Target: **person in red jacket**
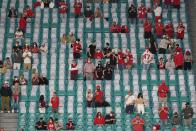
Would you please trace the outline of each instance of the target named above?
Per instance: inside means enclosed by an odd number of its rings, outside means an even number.
[[[104,57],[103,51],[102,53],[100,49],[97,49],[96,53],[94,54],[94,58],[97,59],[103,59]]]
[[[21,16],[19,22],[19,29],[23,31],[23,33],[25,33],[26,27],[27,21],[26,23],[26,18],[23,16]]]
[[[35,16],[33,10],[29,7],[31,6],[27,6],[25,10],[24,9],[24,13],[26,17],[30,17],[30,18]]]
[[[78,39],[74,42],[76,43],[71,44],[71,46],[73,49],[73,58],[75,59],[79,59],[81,57],[81,53],[82,47],[80,43],[80,39]]]
[[[121,28],[117,23],[115,20],[110,28],[110,32],[115,33],[120,33],[121,32]]]
[[[135,118],[133,118],[131,122],[133,127],[133,131],[144,131],[144,126],[145,122],[144,119],[141,118],[139,114],[137,114]]]
[[[175,62],[176,69],[182,69],[184,64],[184,57],[182,52],[177,51],[174,55],[174,64]]]
[[[175,48],[175,52],[182,52],[182,48],[180,47],[178,43],[174,46],[177,46]]]
[[[174,30],[173,25],[170,21],[169,23],[165,25],[165,33],[170,37],[168,38],[173,38],[174,34]]]
[[[78,0],[79,1],[75,0],[74,4],[73,8],[74,6],[74,13],[76,17],[79,17],[81,15],[82,3]]]
[[[56,92],[53,92],[53,97],[51,99],[52,110],[53,112],[57,112],[59,105],[59,98],[56,94]]]
[[[172,2],[173,7],[179,9],[180,9],[180,0],[171,0]]]
[[[164,0],[165,5],[167,6],[171,5],[171,0]]]
[[[118,69],[121,70],[125,69],[125,59],[124,61],[125,58],[125,54],[120,50],[122,49],[118,49]]]
[[[101,112],[98,112],[95,118],[94,119],[94,125],[96,125],[100,126],[105,125],[105,119],[102,115]]]
[[[33,42],[33,43],[31,47],[31,52],[34,53],[39,53],[39,48],[36,42]]]
[[[78,72],[78,66],[76,62],[76,60],[73,60],[71,65],[70,68],[70,74],[71,80],[77,80]]]
[[[99,84],[98,86],[97,84],[96,89],[94,96],[95,102],[95,107],[102,107],[104,103],[104,94],[102,90],[101,92],[101,89],[99,88],[101,88]]]
[[[138,18],[142,21],[144,21],[147,17],[147,10],[145,6],[141,3],[141,4],[138,8]]]
[[[144,29],[144,38],[146,39],[150,39],[152,35],[151,30],[152,32],[152,26],[150,22],[149,20],[148,22],[147,18],[143,25]]]
[[[68,6],[64,0],[60,1],[62,2],[59,2],[59,12],[64,18],[65,16],[65,15],[67,12]]]
[[[155,31],[158,38],[162,38],[162,37],[164,33],[164,26],[161,22],[161,20],[158,20],[158,24],[157,22],[155,26]]]
[[[73,119],[69,118],[67,123],[66,124],[66,130],[75,130],[75,125],[72,120]]]
[[[186,26],[184,26],[182,21],[180,21],[176,29],[177,33],[176,31],[177,35],[177,39],[182,39],[180,40],[184,39],[185,27]]]
[[[158,90],[158,94],[160,104],[161,103],[166,103],[167,101],[167,94],[169,93],[169,89],[165,82],[166,81],[161,81],[163,82],[159,85]]]
[[[50,117],[48,122],[47,129],[48,130],[55,130],[55,128],[54,121],[52,117]]]
[[[128,49],[126,49],[126,55],[125,53],[126,57],[126,68],[128,69],[132,68],[133,64],[133,56],[130,50]]]
[[[129,33],[129,27],[127,25],[123,25],[122,27],[121,25],[121,33]]]
[[[160,120],[162,121],[164,125],[166,125],[168,120],[169,111],[168,107],[163,104],[162,107],[160,107],[158,111],[159,113]]]
[[[34,8],[40,7],[41,5],[42,0],[36,0],[38,1],[34,3]]]

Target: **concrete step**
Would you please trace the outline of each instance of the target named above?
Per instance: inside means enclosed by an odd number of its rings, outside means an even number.
[[[0,113],[0,128],[3,128],[4,130],[5,131],[16,131],[17,129],[17,124],[18,118],[16,113]]]

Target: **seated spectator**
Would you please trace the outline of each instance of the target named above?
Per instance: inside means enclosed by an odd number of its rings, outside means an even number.
[[[82,4],[79,0],[75,0],[74,3],[74,7],[73,5],[74,9],[74,13],[76,18],[80,16],[81,16],[82,12]]]
[[[159,62],[157,66],[158,66],[158,69],[165,69],[165,63],[163,58],[161,57],[159,60]]]
[[[104,56],[107,58],[111,57],[110,56],[111,50],[109,43],[106,43],[106,45],[103,49]]]
[[[91,10],[90,6],[87,6],[84,12],[84,16],[88,19],[92,21],[94,13],[93,15],[93,13],[92,8]]]
[[[79,59],[81,57],[81,53],[82,47],[80,41],[80,39],[78,39],[74,42],[76,43],[71,44],[71,46],[73,49],[73,58],[75,59]]]
[[[159,102],[163,104],[166,104],[167,102],[167,96],[169,92],[169,89],[164,80],[163,80],[161,84],[160,84],[158,88],[158,92]]]
[[[159,44],[159,54],[166,54],[167,48],[170,43],[170,40],[168,36],[166,35],[164,35]]]
[[[162,11],[162,7],[158,5],[155,5],[154,13],[155,17],[155,22],[157,23],[160,19],[161,21]]]
[[[146,19],[146,20],[143,25],[144,29],[144,38],[146,39],[150,39],[152,35],[152,26],[151,22]]]
[[[66,44],[67,42],[67,38],[66,34],[62,34],[64,35],[61,37],[61,44]]]
[[[12,96],[12,91],[9,85],[8,81],[4,81],[4,82],[0,90],[1,102],[2,102],[1,107],[2,105],[1,112],[2,113],[6,110],[9,114],[10,112],[10,104]]]
[[[118,69],[121,70],[125,69],[126,64],[125,66],[125,60],[124,59],[126,58],[124,53],[123,53],[121,49],[118,49]]]
[[[67,36],[67,43],[71,43],[71,44],[75,42],[75,37],[73,32],[69,32],[71,33]]]
[[[55,130],[63,130],[63,123],[58,120],[58,118],[56,118],[54,122],[55,128]]]
[[[52,111],[52,112],[56,113],[58,111],[59,103],[59,98],[56,94],[56,92],[53,92],[53,95],[51,99]]]
[[[177,70],[179,69],[183,69],[184,63],[184,57],[182,53],[182,52],[177,51],[174,55],[174,60],[175,66]]]
[[[166,105],[162,104],[162,107],[158,108],[160,109],[158,110],[160,119],[164,126],[165,125],[166,125],[168,121],[168,116],[169,118],[168,114],[169,116],[169,109]]]
[[[191,107],[189,102],[188,101],[185,105],[185,108],[183,108],[182,113],[183,113],[184,123],[185,126],[191,126],[192,124],[192,120],[194,112],[193,113],[193,108]]]
[[[84,71],[83,75],[84,73],[84,79],[87,80],[93,80],[94,73],[95,69],[95,67],[93,63],[90,62],[92,61],[88,58],[84,66],[83,73]]]
[[[70,66],[70,76],[71,78],[69,79],[73,80],[77,80],[78,74],[78,63],[77,65],[76,60],[73,60]]]
[[[95,54],[96,50],[96,43],[94,42],[90,44],[87,50],[87,54],[88,58],[94,59]]]
[[[129,33],[130,31],[128,26],[126,25],[122,25],[121,28],[121,33]]]
[[[109,103],[104,100],[104,93],[105,92],[101,91],[100,87],[101,88],[99,84],[98,86],[97,84],[96,89],[94,96],[95,102],[95,107],[105,107],[109,106]]]
[[[165,32],[166,34],[169,38],[173,38],[174,34],[174,28],[172,23],[170,22],[168,22],[165,26]]]
[[[43,75],[40,75],[39,80],[39,85],[48,85],[49,81],[48,83],[48,80],[45,75],[41,74]]]
[[[37,44],[38,43],[34,42],[31,47],[31,52],[34,53],[39,53],[39,49]]]
[[[41,95],[39,99],[39,112],[41,113],[45,113],[46,107],[47,107],[46,103],[44,99],[44,95]]]
[[[132,119],[131,123],[133,127],[133,131],[144,131],[144,126],[145,122],[144,119],[142,119],[139,115],[138,113],[135,118]]]
[[[180,117],[177,112],[174,112],[172,120],[172,124],[173,126],[180,125]]]
[[[105,118],[102,116],[101,112],[98,112],[95,118],[94,119],[94,125],[100,126],[105,125]]]
[[[158,20],[158,22],[156,22],[155,27],[155,31],[156,35],[158,38],[162,38],[164,33],[164,24],[160,21],[162,20]]]
[[[149,49],[152,54],[156,54],[158,50],[158,48],[157,44],[153,35],[152,35],[149,41],[150,43]]]
[[[152,131],[159,131],[161,128],[160,124],[157,124],[153,125],[152,129],[153,127]]]
[[[137,23],[137,9],[135,5],[134,4],[130,4],[132,5],[128,8],[128,17],[131,23],[131,24],[136,23]]]
[[[173,74],[173,72],[175,68],[175,64],[172,58],[168,58],[168,59],[165,65],[165,69],[169,70],[171,74],[172,72]]]
[[[44,121],[42,117],[41,117],[39,121],[35,123],[37,124],[35,126],[36,130],[47,130],[47,125],[45,121]]]
[[[134,95],[133,95],[131,91],[130,92],[129,90],[128,95],[125,96],[125,109],[126,113],[130,114],[134,113],[135,100],[136,100]]]
[[[148,50],[150,49],[146,49],[144,53],[142,55],[142,59],[143,67],[145,70],[149,70],[150,68],[150,66],[153,60],[153,54]]]
[[[20,75],[19,80],[19,84],[22,85],[27,85],[27,81],[24,77],[24,75]]]
[[[176,29],[177,40],[178,39],[184,40],[182,39],[184,39],[185,27],[186,26],[184,26],[182,21],[181,20],[178,24],[178,25]]]
[[[187,49],[184,55],[184,70],[191,70],[192,66],[192,56],[190,51],[188,50]]]
[[[103,59],[104,57],[104,55],[100,49],[97,49],[94,55],[94,58],[97,59]]]
[[[37,73],[36,73],[32,79],[32,85],[39,85],[39,77]]]
[[[174,8],[180,9],[180,2],[182,1],[178,0],[172,0],[171,3],[172,4]]]
[[[25,33],[27,22],[25,16],[24,15],[20,17],[19,24],[19,29],[24,33]]]
[[[147,12],[148,12],[146,7],[145,7],[143,3],[141,3],[141,4],[138,8],[137,13],[138,11],[138,17],[140,21],[144,22],[144,21],[147,17]]]
[[[104,76],[104,68],[101,63],[101,61],[99,61],[97,67],[95,69],[95,74],[96,80],[103,80]]]
[[[18,112],[19,96],[20,94],[20,89],[19,85],[18,87],[19,83],[18,84],[14,83],[16,84],[12,86],[12,98],[13,102],[12,100],[13,104],[12,113],[17,112]],[[18,80],[18,82],[19,82],[19,81]]]
[[[126,63],[126,69],[131,69],[133,65],[133,56],[130,50],[128,49],[126,49],[126,53],[125,54],[126,58],[125,62],[126,60],[125,65]]]
[[[118,58],[118,56],[119,55],[115,54],[115,51],[114,48],[110,54],[110,58],[109,56],[110,60],[110,64],[112,68],[112,69],[116,69],[117,62]]]
[[[118,25],[117,24],[115,20],[110,28],[110,32],[114,33],[118,33],[121,32],[121,27]]]
[[[41,45],[40,48],[40,52],[43,53],[47,53],[48,48],[46,44],[47,43],[45,43]]]
[[[31,67],[31,63],[32,55],[30,51],[26,49],[23,53],[23,57],[24,67],[25,70],[29,70]]]
[[[137,99],[135,101],[136,106],[137,110],[137,113],[140,114],[140,113],[143,114],[145,113],[145,107],[144,103],[145,105],[142,93],[139,93]]]
[[[105,124],[115,124],[116,122],[115,116],[113,112],[111,111],[110,113],[105,116]]]
[[[13,65],[12,67],[12,63],[9,57],[7,57],[5,63],[3,64],[5,64],[7,69],[12,69]]]
[[[50,117],[48,121],[47,128],[47,130],[55,130],[55,128],[54,121],[52,117]]]
[[[17,9],[16,9],[13,7],[11,7],[8,14],[8,17],[13,18],[17,17],[18,13]]]
[[[70,117],[68,120],[68,123],[66,123],[66,130],[75,130],[75,125]]]
[[[31,6],[27,6],[24,10],[24,12],[23,12],[27,18],[29,17],[30,18],[35,16],[34,12],[33,11],[30,7]]]
[[[59,7],[59,13],[63,16],[61,17],[65,17],[66,12],[67,14],[68,7],[67,2],[66,4],[65,0],[62,0],[58,3]]]
[[[102,18],[102,13],[99,7],[96,7],[94,15],[95,18]]]
[[[113,70],[111,64],[110,66],[110,62],[109,65],[107,62],[103,75],[104,73],[104,79],[107,80],[112,80],[113,76]]]
[[[92,107],[93,101],[93,94],[91,90],[92,89],[88,89],[87,96],[86,94],[87,103],[87,107]]]
[[[18,29],[15,33],[15,37],[16,39],[20,39],[23,38],[23,31],[20,29]]]
[[[5,63],[3,64],[2,65],[1,73],[3,74],[6,74],[7,72],[7,66]]]

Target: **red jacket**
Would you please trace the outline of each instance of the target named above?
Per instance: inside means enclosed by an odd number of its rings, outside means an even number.
[[[96,117],[94,119],[94,125],[104,125],[105,123],[105,119],[102,115],[100,118]]]
[[[121,32],[121,27],[118,25],[112,25],[110,28],[110,32],[114,33],[118,33]]]
[[[171,0],[166,0],[163,2],[167,5],[170,5],[171,4]]]
[[[27,11],[26,9],[27,17],[34,17],[34,13],[33,13],[32,9],[28,9]]]
[[[74,13],[78,15],[81,14],[82,3],[80,2],[75,2],[74,5]]]
[[[146,7],[144,7],[140,6],[138,9],[138,18],[143,19],[147,17],[147,11]]]
[[[123,25],[122,27],[121,25],[121,32],[124,33],[128,33],[129,31],[129,27],[127,25]]]
[[[132,65],[133,63],[133,55],[130,53],[129,53],[126,58],[127,58],[127,60],[126,64],[128,65]]]
[[[74,69],[76,70],[71,70],[71,74],[78,74],[78,69]],[[76,68],[77,66],[77,64],[71,64],[71,68]]]
[[[162,107],[160,108],[159,109],[159,116],[161,120],[167,120],[168,118],[168,107]]]
[[[173,0],[172,4],[177,6],[180,5],[180,0]]]
[[[167,85],[164,83],[163,83],[159,86],[158,91],[158,96],[162,98],[168,97],[167,96],[168,92],[169,94],[169,89]]]
[[[21,17],[19,21],[19,29],[24,30],[26,27],[26,19],[23,17]]]
[[[161,23],[156,23],[155,28],[156,35],[159,37],[162,37],[164,32],[164,25]]]
[[[184,38],[184,34],[185,28],[183,25],[179,25],[177,28],[177,39],[183,39]]]
[[[102,52],[97,52],[94,54],[94,58],[97,59],[102,59],[104,56]]]
[[[48,124],[47,129],[50,130],[55,130],[54,122],[48,122]]]
[[[95,94],[95,102],[97,102],[102,103],[104,98],[102,97],[104,97],[104,93],[100,90],[98,91],[96,91]]]
[[[143,26],[144,28],[145,33],[146,32],[151,32],[152,28],[152,26],[150,22],[146,21],[145,22]]]
[[[41,2],[35,2],[34,4],[34,8],[41,6]]]
[[[176,66],[177,67],[182,66],[184,63],[184,57],[182,53],[180,51],[179,54],[175,54],[174,57],[174,62]]]
[[[139,117],[139,118],[136,117],[135,119],[134,117],[132,121],[133,131],[143,131],[144,130],[143,127],[145,123],[145,121],[143,119]]]
[[[73,46],[73,52],[76,53],[80,53],[82,48],[80,43],[75,43],[71,46]]]
[[[165,27],[165,31],[167,35],[171,38],[173,38],[174,33],[174,29],[172,24],[167,24]]]
[[[118,64],[125,64],[124,57],[125,56],[124,53],[120,52],[118,52]]]
[[[66,3],[64,2],[59,2],[59,8],[60,6],[59,10],[59,13],[62,14],[63,14],[67,13],[67,7],[68,7]]]
[[[52,108],[57,109],[59,106],[59,97],[57,95],[56,97],[52,97],[51,100]]]

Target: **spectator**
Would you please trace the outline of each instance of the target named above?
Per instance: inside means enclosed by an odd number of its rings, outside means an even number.
[[[4,81],[4,82],[1,89],[0,90],[1,99],[2,105],[1,103],[2,107],[1,113],[3,113],[5,110],[6,109],[9,114],[10,112],[10,102],[12,95],[12,91],[9,85],[8,81]]]
[[[160,5],[161,1],[162,0],[154,0],[154,5]]]
[[[104,93],[105,92],[101,91],[100,87],[101,88],[99,84],[98,86],[97,84],[96,89],[94,96],[95,102],[95,107],[105,107],[109,106],[109,103],[104,100]]]
[[[12,63],[9,57],[7,57],[5,63],[3,64],[5,64],[7,69],[12,69]]]
[[[176,45],[175,52],[182,52],[182,49],[176,41]]]
[[[164,0],[164,4],[168,7],[170,4],[171,6],[171,0]]]
[[[14,76],[13,82],[13,86],[19,86],[19,80],[17,76]]]
[[[25,33],[26,27],[27,21],[26,23],[26,18],[23,16],[21,16],[19,22],[19,29],[24,33]]]
[[[68,120],[68,123],[66,123],[66,130],[75,130],[75,125],[70,117]]]
[[[11,7],[8,14],[8,17],[12,18],[16,18],[18,14],[17,8],[16,10],[14,7]]]
[[[78,74],[78,63],[77,65],[76,60],[73,60],[71,65],[70,66],[70,74],[71,80],[77,80]]]
[[[29,50],[30,52],[30,45],[29,47],[28,43],[25,43],[24,47],[23,45],[23,52],[25,52],[25,50]]]
[[[144,131],[144,127],[145,121],[137,114],[135,118],[132,119],[131,123],[133,127],[133,131]]]
[[[174,8],[180,9],[180,2],[182,1],[178,0],[173,0],[171,1]]]
[[[113,112],[111,111],[110,113],[105,116],[105,124],[115,124],[116,122],[115,116]]]
[[[167,106],[163,104],[162,103],[162,107],[160,107],[158,111],[159,113],[160,120],[162,121],[163,125],[166,125],[168,121],[168,116],[169,118],[168,114],[169,116],[169,110]]]
[[[184,26],[182,21],[181,20],[178,24],[177,28],[176,29],[177,33],[176,31],[177,37],[177,39],[179,39],[183,40],[184,39],[185,27],[186,26]]]
[[[27,6],[24,10],[23,14],[25,14],[25,17],[30,18],[34,17],[35,16],[34,13],[30,7],[31,6]]]
[[[169,70],[171,74],[172,72],[173,74],[173,72],[175,68],[175,64],[172,58],[168,58],[168,59],[165,65],[165,69]]]
[[[137,99],[136,98],[135,102],[137,109],[138,115],[139,113],[144,114],[145,110],[144,100],[143,97],[142,93],[139,93]]]
[[[156,54],[158,49],[157,44],[153,36],[154,35],[152,35],[149,41],[150,42],[150,46],[149,49],[152,54]]]
[[[103,52],[105,57],[108,58],[110,57],[111,50],[110,45],[107,41],[106,46],[105,48],[104,46]]]
[[[39,80],[39,85],[48,85],[49,81],[48,83],[48,80],[45,75],[40,75]]]
[[[94,73],[95,67],[93,63],[90,62],[92,61],[88,58],[86,63],[85,63],[83,71],[84,71],[84,79],[89,80],[93,80]]]
[[[0,73],[2,73],[3,63],[2,59],[1,61],[0,59]]]
[[[184,69],[187,70],[191,70],[192,66],[192,56],[190,50],[187,50],[184,55]]]
[[[36,123],[35,127],[37,131],[38,130],[47,130],[47,125],[45,121],[44,122],[43,118],[39,118],[41,119],[37,122]]]
[[[46,44],[47,43],[45,43],[41,45],[40,48],[40,52],[43,53],[47,53],[48,48]]]
[[[24,67],[25,70],[29,70],[31,67],[31,59],[32,55],[30,51],[26,49],[23,53]]]
[[[91,107],[93,103],[93,95],[91,89],[88,89],[87,96],[86,95],[87,103],[87,107]]]
[[[22,85],[27,85],[27,81],[24,77],[24,75],[20,75],[19,80],[19,84]]]
[[[144,38],[146,39],[150,39],[152,35],[152,26],[151,22],[146,19],[146,21],[145,21],[143,26],[144,28]]]
[[[19,85],[19,81],[17,79],[17,83],[14,84],[12,88],[12,96],[13,104],[12,113],[17,112],[18,112],[18,107],[19,99],[20,91],[20,87],[17,85]]]
[[[71,33],[67,36],[67,43],[69,43],[73,44],[75,41],[75,37],[73,32],[69,32]]]
[[[55,128],[54,121],[52,117],[50,117],[48,121],[47,130],[55,130]]]
[[[39,85],[39,77],[37,73],[33,76],[32,81],[32,85]]]
[[[101,18],[102,17],[102,13],[99,7],[96,7],[94,15],[95,18]]]
[[[62,122],[59,121],[57,117],[54,122],[55,128],[55,130],[63,130],[63,126]]]
[[[126,65],[126,69],[131,69],[133,65],[133,56],[130,50],[128,49],[126,49],[126,54],[125,52],[126,58],[126,63],[125,61]]]
[[[66,34],[62,34],[64,35],[61,37],[61,44],[66,44],[67,42],[67,38]]]
[[[15,33],[15,38],[18,39],[22,39],[23,37],[23,31],[21,29],[17,29],[17,31]]]
[[[101,61],[99,61],[97,66],[95,70],[95,74],[96,80],[103,80],[104,76],[104,68],[101,63]]]
[[[38,43],[34,42],[31,47],[31,52],[34,53],[39,53],[39,49],[37,44]]]
[[[118,69],[121,70],[125,69],[125,60],[124,62],[125,55],[120,48],[119,50],[118,48]]]
[[[177,51],[174,55],[174,60],[175,66],[177,70],[179,69],[183,69],[184,63],[184,57],[182,53],[182,52]]]
[[[154,13],[155,17],[155,22],[157,23],[160,19],[161,21],[162,11],[162,7],[158,5],[155,5]]]
[[[168,22],[165,26],[165,32],[166,34],[169,38],[173,38],[174,34],[174,28],[172,23],[170,22]]]
[[[50,0],[43,0],[45,1],[41,2],[41,6],[42,10],[44,8],[53,8],[54,7],[54,3]]]
[[[165,36],[164,34],[163,39],[162,38],[159,44],[159,54],[166,54],[167,48],[170,43],[170,40],[168,36],[166,34]]]
[[[46,107],[47,107],[44,97],[44,95],[41,95],[39,99],[39,112],[41,113],[45,113]]]
[[[150,49],[146,49],[142,56],[142,59],[143,67],[145,70],[149,70],[150,68],[150,64],[152,63],[153,59],[153,54],[148,50]]]
[[[65,14],[67,13],[68,7],[67,2],[66,4],[65,0],[61,0],[58,5],[59,5],[59,13],[60,13],[62,18],[65,18]]]
[[[6,74],[7,72],[7,66],[5,63],[3,64],[2,65],[1,73],[3,74]]]
[[[177,112],[174,112],[173,116],[172,123],[173,126],[180,125],[180,117]]]
[[[113,70],[111,66],[111,65],[106,64],[106,66],[104,72],[104,76],[105,80],[112,80],[113,74]]]
[[[137,23],[137,9],[134,4],[130,4],[132,5],[128,8],[128,17],[131,23],[131,24],[136,23]]]
[[[102,115],[101,112],[98,112],[95,118],[94,119],[94,125],[96,125],[100,126],[105,125],[105,119]]]
[[[158,66],[158,69],[165,69],[165,65],[164,60],[162,57],[159,59],[159,62],[157,66]]]
[[[141,4],[138,8],[138,17],[140,21],[144,22],[145,18],[146,20],[147,14],[147,10],[143,3],[141,3]]]
[[[74,9],[74,13],[76,18],[80,16],[81,16],[82,12],[81,11],[82,7],[82,3],[78,0],[79,1],[75,0],[74,3],[74,7],[73,5]]]
[[[73,58],[75,59],[79,59],[81,57],[81,53],[82,47],[80,43],[80,39],[77,39],[74,44],[71,44],[71,46],[73,49]]]
[[[162,37],[164,33],[164,25],[161,21],[160,18],[157,23],[156,21],[155,27],[155,31],[156,35],[158,38],[162,38]]]
[[[167,94],[169,93],[169,89],[164,80],[163,80],[161,84],[160,84],[158,88],[158,92],[159,102],[165,104],[166,104],[167,100]]]
[[[160,124],[155,124],[154,126],[153,124],[153,128],[152,131],[159,131],[161,128]]]
[[[104,57],[104,55],[100,49],[97,49],[94,55],[94,58],[97,59],[103,59]]]
[[[40,7],[42,2],[42,0],[36,0],[38,1],[34,3],[34,8]]]
[[[193,113],[193,108],[191,107],[189,102],[188,101],[185,105],[185,107],[182,112],[183,113],[184,121],[184,125],[187,126],[191,126],[192,124],[192,120],[194,112]]]
[[[125,102],[126,108],[125,109],[126,113],[131,114],[134,112],[135,101],[135,97],[130,90],[128,93],[129,94],[125,96]]]
[[[110,62],[112,69],[116,69],[117,62],[118,56],[119,55],[115,54],[115,50],[113,49],[110,55]]]
[[[90,6],[87,6],[84,12],[84,16],[90,20],[92,21],[93,15],[94,15],[92,9],[91,11]]]
[[[94,42],[91,44],[90,44],[87,50],[87,54],[88,58],[92,58],[90,59],[94,58],[94,57],[96,50],[96,43]]]
[[[110,32],[115,33],[117,33],[121,32],[121,27],[116,23],[118,22],[114,21],[110,28]]]
[[[56,92],[53,92],[53,95],[51,99],[52,111],[52,112],[56,113],[58,111],[59,103],[59,98],[56,94]]]

